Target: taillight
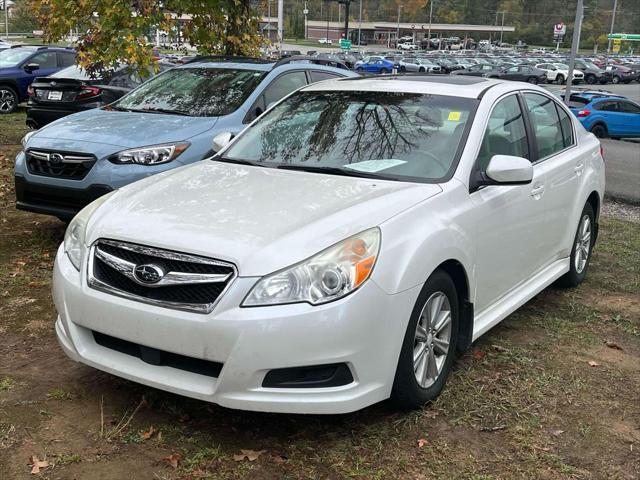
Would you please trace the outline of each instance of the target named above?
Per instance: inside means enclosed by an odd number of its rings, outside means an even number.
[[[602,159],[604,160],[604,149],[602,145],[600,145],[600,154]]]
[[[101,93],[101,89],[97,87],[88,86],[84,86],[77,95],[75,99],[82,99],[91,97],[99,95]]]
[[[589,115],[590,115],[591,111],[587,110],[580,110],[579,112],[578,110],[577,116],[580,118],[585,117]]]
[[[29,97],[35,97],[35,90],[32,85],[29,85],[27,89],[27,93]]]

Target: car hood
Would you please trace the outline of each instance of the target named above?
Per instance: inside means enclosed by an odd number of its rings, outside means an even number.
[[[69,141],[79,143],[88,142],[128,148],[173,142],[186,140],[210,129],[215,125],[217,118],[213,117],[193,117],[163,114],[114,111],[99,109],[93,109],[65,117],[46,126],[33,135],[32,139],[44,140]]]
[[[211,257],[232,262],[238,267],[240,276],[261,276],[299,262],[350,236],[380,224],[402,211],[442,191],[440,185],[377,180],[229,164],[207,160],[151,177],[123,188],[95,212],[87,229],[87,245],[100,238],[110,238]]]

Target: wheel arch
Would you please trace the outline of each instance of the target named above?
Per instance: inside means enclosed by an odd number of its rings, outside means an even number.
[[[448,274],[454,283],[458,297],[459,313],[460,314],[457,344],[457,351],[464,352],[471,346],[473,335],[473,327],[474,313],[473,304],[470,300],[470,292],[468,275],[462,263],[455,259],[450,259],[441,263],[434,271],[441,270]]]

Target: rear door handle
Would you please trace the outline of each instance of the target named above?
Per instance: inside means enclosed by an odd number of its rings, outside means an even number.
[[[544,191],[545,188],[544,185],[536,185],[531,191],[531,196],[537,196],[541,195]]]
[[[574,171],[577,172],[575,173],[579,175],[583,172],[584,168],[584,163],[579,163],[575,166]]]

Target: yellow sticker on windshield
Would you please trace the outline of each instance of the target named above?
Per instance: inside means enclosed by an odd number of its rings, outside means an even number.
[[[461,113],[462,112],[457,111],[453,111],[449,113],[448,117],[448,121],[460,121]]]

